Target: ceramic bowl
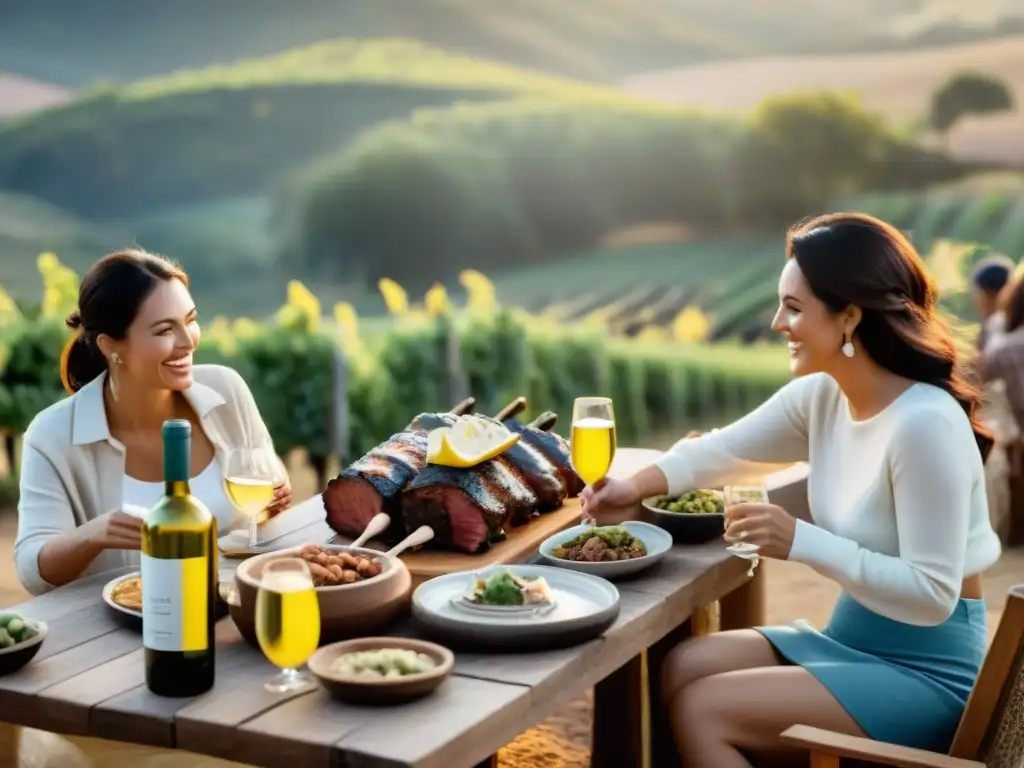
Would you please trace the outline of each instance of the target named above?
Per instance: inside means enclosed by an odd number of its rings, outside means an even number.
[[[538,550],[546,565],[570,569],[611,580],[636,574],[654,565],[672,548],[673,538],[668,532],[657,526],[639,521],[625,521],[620,523],[630,534],[644,543],[647,551],[646,556],[625,560],[613,561],[591,562],[566,560],[555,556],[554,552],[561,544],[575,538],[588,529],[588,525],[578,525],[555,534],[543,541]]]
[[[309,659],[307,667],[329,693],[340,700],[355,704],[376,704],[381,705],[405,703],[430,694],[451,674],[454,663],[454,654],[445,647],[417,639],[393,637],[367,637],[331,644],[321,648]],[[343,654],[359,651],[376,650],[383,648],[394,648],[411,650],[431,657],[437,666],[426,672],[394,678],[369,679],[340,676],[330,670],[331,664]]]
[[[325,549],[379,559],[384,565],[380,575],[351,584],[316,587],[321,620],[320,645],[365,635],[381,630],[401,614],[409,609],[412,587],[411,575],[402,561],[378,551],[361,547],[355,548],[339,545],[322,545]],[[302,545],[250,558],[240,563],[235,572],[235,594],[228,600],[230,616],[247,642],[258,647],[255,628],[255,606],[263,568],[271,561],[287,557],[299,557]]]
[[[684,513],[668,512],[653,505],[658,497],[651,497],[643,500],[642,504],[645,520],[669,532],[676,543],[685,544],[701,544],[723,536],[725,529],[725,513]]]
[[[0,650],[0,676],[8,675],[19,670],[27,665],[38,653],[48,632],[48,625],[44,622],[25,618],[26,623],[34,627],[37,632],[34,636],[18,644]]]

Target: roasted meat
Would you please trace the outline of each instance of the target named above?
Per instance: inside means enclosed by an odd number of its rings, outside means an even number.
[[[398,542],[404,535],[400,512],[400,493],[426,465],[427,433],[423,429],[396,434],[342,471],[335,479],[330,481],[322,496],[329,526],[337,533],[351,537],[358,537],[376,514],[383,512],[391,516],[391,523],[381,537],[385,541]]]
[[[492,419],[520,435],[519,442],[492,460],[472,468],[453,468],[425,464],[429,431],[454,424],[457,416],[472,410],[475,401],[471,397],[448,413],[421,413],[401,432],[397,433],[346,468],[329,483],[322,496],[329,526],[342,536],[355,537],[361,534],[375,515],[384,511],[392,521],[380,539],[392,544],[422,524],[432,527],[439,547],[477,553],[504,536],[505,526],[522,524],[538,514],[559,508],[567,496],[576,496],[584,485],[571,467],[567,442],[556,434],[546,432],[558,418],[549,412],[528,424],[514,418],[525,408],[525,398],[518,398],[499,412],[504,419]]]
[[[505,525],[513,518],[526,518],[537,505],[537,496],[503,461],[491,460],[471,468],[454,468],[429,464],[401,493],[402,514],[406,528],[411,530],[421,525],[428,525],[435,531],[434,541],[441,547],[472,553],[485,549],[502,534]]]
[[[454,420],[454,416],[471,411],[475,403],[475,398],[468,398],[456,406],[451,413],[421,413],[401,432],[397,433],[346,468],[334,479],[330,481],[322,496],[328,524],[336,533],[350,537],[358,537],[377,513],[384,512],[391,517],[391,524],[380,537],[383,541],[394,543],[403,538],[406,532],[401,520],[399,495],[404,488],[426,465],[427,437],[429,430],[445,425],[445,419]]]
[[[567,441],[556,433],[543,430],[516,419],[510,419],[503,422],[507,428],[521,435],[520,442],[531,446],[544,456],[553,464],[564,483],[566,488],[566,495],[571,498],[579,495],[585,484],[572,468],[569,445]]]
[[[495,459],[504,465],[535,493],[537,504],[528,510],[515,510],[510,520],[511,525],[522,524],[538,514],[554,510],[561,506],[566,496],[567,490],[558,468],[542,453],[521,438],[519,442],[508,449]],[[456,418],[453,414],[421,414],[414,423],[429,425],[430,429],[454,425]],[[479,415],[483,419],[500,424],[499,420]]]

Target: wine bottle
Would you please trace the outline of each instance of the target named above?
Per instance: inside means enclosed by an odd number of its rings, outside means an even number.
[[[165,493],[148,514],[142,529],[141,569],[146,682],[150,691],[160,696],[181,697],[200,695],[213,687],[215,673],[214,644],[215,607],[217,580],[216,520],[202,503],[190,494],[191,423],[186,420],[168,420],[162,427],[164,459]]]

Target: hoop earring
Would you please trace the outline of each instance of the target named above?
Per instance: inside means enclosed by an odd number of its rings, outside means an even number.
[[[845,341],[841,348],[842,353],[845,357],[850,358],[854,357],[855,351],[854,346],[851,341]]]

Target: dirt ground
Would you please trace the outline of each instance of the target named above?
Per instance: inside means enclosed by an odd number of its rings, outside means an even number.
[[[65,738],[26,729],[21,735],[19,757],[5,747],[5,739],[11,739],[12,733],[8,728],[6,734],[0,729],[0,765],[22,768],[91,768],[110,764],[114,760],[148,768],[225,768],[236,764],[191,755],[77,738]],[[590,725],[592,701],[589,695],[567,703],[539,726],[526,732],[501,751],[501,768],[582,768],[589,764]],[[803,565],[783,562],[765,562],[768,591],[768,620],[773,624],[804,617],[819,626],[826,621],[838,588]],[[985,593],[989,606],[990,632],[994,630],[1000,616],[1006,590],[1013,584],[1024,582],[1024,550],[1008,552],[985,578]],[[0,607],[11,605],[28,597],[19,585],[13,570],[11,551],[16,527],[15,513],[1,513],[0,518]]]

